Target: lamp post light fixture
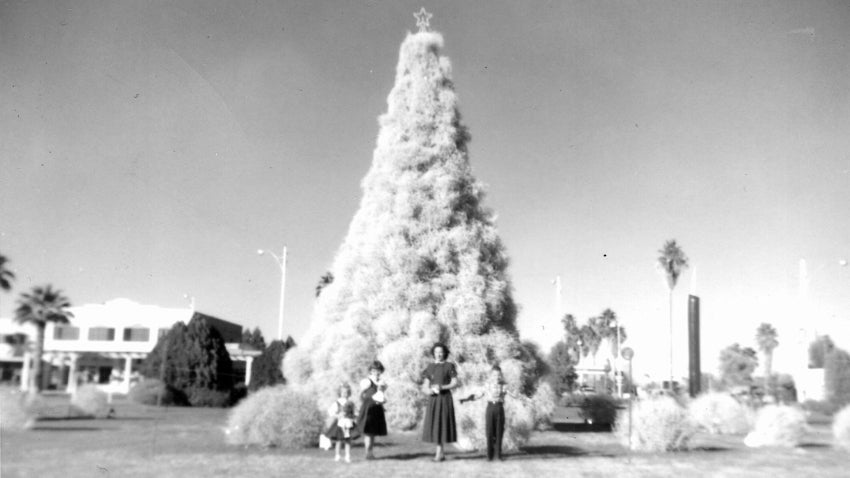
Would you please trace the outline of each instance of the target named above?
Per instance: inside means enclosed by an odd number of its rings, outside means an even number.
[[[280,256],[269,250],[257,249],[257,255],[263,255],[267,254],[274,259],[280,268],[281,272],[281,284],[279,310],[278,321],[278,340],[283,340],[283,323],[284,317],[285,295],[286,272],[287,256],[287,247],[284,245],[282,253]]]

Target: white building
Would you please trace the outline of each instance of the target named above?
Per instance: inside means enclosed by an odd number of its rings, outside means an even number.
[[[46,326],[43,359],[46,364],[45,379],[51,387],[74,392],[78,383],[93,382],[112,392],[127,393],[133,380],[138,376],[137,369],[140,364],[154,348],[160,336],[168,332],[176,322],[188,323],[197,312],[192,308],[166,308],[150,305],[142,305],[126,299],[116,299],[102,304],[92,304],[68,308],[74,315],[69,324],[58,325],[51,323]],[[245,384],[249,380],[253,358],[262,352],[240,348],[242,326],[213,317],[205,316],[212,327],[216,328],[224,339],[235,368],[239,362],[244,362]],[[19,381],[22,389],[27,389],[32,360],[26,347],[15,347],[5,342],[0,350],[0,362],[3,366],[3,378]],[[0,319],[0,335],[9,336],[22,333],[30,337],[35,337],[35,327],[17,324],[10,319]]]

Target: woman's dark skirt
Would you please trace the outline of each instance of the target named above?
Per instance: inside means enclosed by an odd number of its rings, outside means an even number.
[[[456,442],[457,438],[456,426],[452,395],[449,391],[445,391],[437,395],[430,395],[425,414],[422,435],[422,440],[426,442],[440,444]]]

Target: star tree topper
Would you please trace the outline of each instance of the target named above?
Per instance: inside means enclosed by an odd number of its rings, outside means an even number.
[[[417,21],[417,27],[420,29],[417,31],[421,32],[428,31],[430,27],[429,22],[433,15],[425,10],[423,6],[418,13],[413,14]]]

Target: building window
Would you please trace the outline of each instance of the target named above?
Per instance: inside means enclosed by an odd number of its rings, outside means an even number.
[[[171,329],[165,328],[161,328],[159,329],[158,330],[158,339],[163,337],[163,336],[167,335],[170,330]]]
[[[54,340],[79,340],[79,327],[76,327],[68,325],[56,325],[54,328]]]
[[[144,342],[149,341],[150,329],[146,328],[125,328],[124,331],[124,341],[140,342]]]
[[[115,337],[115,328],[99,327],[94,327],[89,329],[88,338],[91,341],[113,341]]]

